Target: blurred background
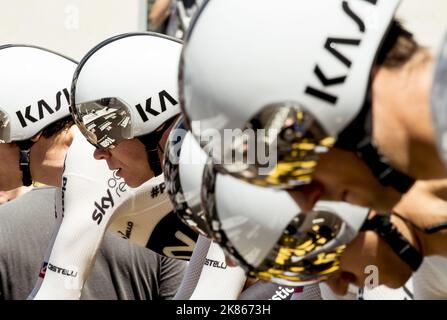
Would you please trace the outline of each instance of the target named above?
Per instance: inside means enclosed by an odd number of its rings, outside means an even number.
[[[102,40],[116,34],[133,31],[157,30],[157,28],[149,25],[149,12],[155,0],[0,0],[0,44],[15,43],[26,43],[43,46],[67,55],[78,60],[90,49]],[[419,42],[433,50],[437,49],[447,28],[447,0],[402,0],[402,4],[399,10],[399,17],[410,30],[414,32]],[[176,2],[171,0],[161,0],[165,2]]]

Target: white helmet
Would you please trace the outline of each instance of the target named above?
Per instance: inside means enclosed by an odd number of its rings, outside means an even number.
[[[212,170],[212,165],[207,165],[204,174],[204,182],[203,205],[212,230],[212,235],[221,246],[253,276],[282,285],[299,286],[310,284],[324,279],[339,268],[339,258],[346,244],[353,240],[361,228],[368,215],[369,209],[363,208],[340,202],[317,202],[313,212],[304,214],[287,192],[252,185],[228,175],[220,174]]]
[[[371,132],[364,128],[371,110],[367,94],[370,87],[371,71],[374,61],[392,21],[400,0],[370,1],[314,0],[310,1],[278,0],[273,6],[270,0],[215,0],[206,2],[187,36],[180,66],[180,102],[192,131],[202,144],[211,147],[212,155],[218,168],[255,183],[288,188],[310,182],[318,154],[326,151],[336,143],[359,153],[383,184],[392,184],[397,190],[406,191],[412,183],[393,171],[377,152],[371,141]],[[220,140],[214,138],[216,133],[224,137],[224,129],[270,129],[263,141],[269,146],[275,142],[278,153],[277,163],[267,175],[261,177],[256,171],[260,166],[256,159],[255,164],[245,161],[252,145],[248,134],[240,133],[234,141],[225,141],[223,149]],[[235,160],[234,154],[239,154],[244,161]]]
[[[130,33],[113,37],[104,41],[89,51],[80,63],[74,75],[72,87],[72,100],[71,104],[73,116],[77,124],[90,143],[100,148],[111,148],[124,139],[139,138],[146,146],[148,152],[151,168],[157,175],[161,173],[161,166],[158,157],[158,146],[160,138],[179,112],[177,82],[177,72],[182,43],[176,39],[153,33]]]
[[[227,175],[217,174],[217,180],[209,179],[212,173],[206,172],[207,180],[203,189],[203,201],[208,210],[203,211],[201,197],[203,172],[207,161],[206,154],[183,124],[183,119],[179,119],[171,132],[165,149],[164,170],[166,186],[175,211],[185,223],[201,234],[213,238],[234,258],[254,276],[283,285],[300,285],[318,281],[338,269],[338,254],[344,250],[341,246],[351,241],[363,224],[370,210],[341,203],[318,203],[316,210],[323,210],[327,213],[300,214],[300,209],[286,192],[263,188],[251,185]],[[293,260],[299,248],[309,241],[299,262]],[[276,257],[280,254],[289,257],[280,262]],[[292,227],[298,231],[290,235]],[[286,237],[294,240],[287,243]],[[341,219],[337,214],[332,212],[340,212]],[[300,268],[304,263],[306,267]]]
[[[204,236],[209,236],[210,232],[208,224],[201,205],[201,196],[202,176],[204,167],[207,161],[207,156],[193,137],[184,125],[183,118],[180,118],[174,126],[169,136],[165,149],[163,171],[165,178],[166,188],[173,206],[174,210],[182,220],[185,223],[198,233]]]
[[[341,202],[318,202],[311,213],[303,213],[286,191],[264,188],[252,185],[228,175],[218,173],[211,164],[206,164],[203,176],[202,202],[205,219],[209,226],[211,237],[251,275],[281,285],[302,286],[323,280],[339,269],[340,259],[346,244],[350,243],[360,231],[373,230],[384,239],[396,254],[413,270],[417,270],[422,261],[422,256],[392,224],[389,215],[377,215],[368,219],[368,209]]]
[[[388,221],[385,216],[378,220],[370,219],[366,221],[369,209],[336,202],[318,202],[313,212],[304,214],[286,192],[253,186],[228,175],[218,174],[207,161],[207,156],[183,124],[183,119],[179,119],[171,132],[165,151],[164,172],[167,189],[175,211],[186,224],[199,233],[213,239],[252,276],[284,285],[298,286],[320,281],[339,269],[339,259],[345,245],[354,239],[363,226],[369,230],[375,230],[388,237]],[[392,246],[398,253],[407,251],[415,255],[415,249],[406,242],[391,237]],[[419,266],[421,259],[412,255],[409,264]],[[405,255],[401,258],[407,262]]]
[[[0,143],[6,143],[15,142],[21,149],[21,156],[20,165],[23,175],[22,180],[24,185],[30,185],[32,181],[29,169],[29,152],[33,143],[30,139],[51,124],[69,115],[69,90],[74,71],[77,65],[75,61],[69,58],[43,48],[26,45],[5,45],[0,47],[0,85],[1,89],[0,100]]]

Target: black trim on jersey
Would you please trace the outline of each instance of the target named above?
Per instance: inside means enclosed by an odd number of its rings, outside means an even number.
[[[183,223],[173,211],[171,211],[157,223],[145,247],[161,255],[182,260],[190,260],[194,249],[189,250],[183,241],[176,236],[180,232],[195,243],[197,242],[198,234],[191,229],[190,227]],[[172,256],[166,254],[166,248],[173,248],[169,251],[180,253],[177,255],[173,254]]]

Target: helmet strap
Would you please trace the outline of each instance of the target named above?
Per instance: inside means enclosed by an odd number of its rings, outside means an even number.
[[[20,159],[19,161],[20,169],[22,172],[22,182],[23,186],[30,186],[32,183],[32,178],[30,168],[30,155],[31,147],[36,143],[31,140],[25,140],[23,141],[17,141],[16,143],[20,149]]]
[[[400,232],[391,221],[389,214],[376,214],[373,218],[367,219],[361,229],[361,231],[374,231],[382,238],[383,238],[400,259],[404,262],[415,272],[420,266],[423,260],[423,256],[419,252]]]
[[[336,146],[340,148],[355,152],[366,164],[382,185],[392,187],[400,193],[405,193],[413,186],[415,180],[407,175],[393,168],[386,157],[379,152],[373,141],[372,134],[372,100],[371,89],[368,90],[364,105],[358,115],[351,123],[339,136]],[[371,88],[371,84],[367,87]]]
[[[166,131],[173,123],[177,117],[173,117],[162,124],[157,130],[150,133],[146,135],[138,137],[138,138],[145,146],[146,152],[148,157],[148,161],[150,169],[154,172],[154,176],[158,176],[163,173],[160,156],[159,155],[159,150],[163,151],[160,145],[160,141]]]

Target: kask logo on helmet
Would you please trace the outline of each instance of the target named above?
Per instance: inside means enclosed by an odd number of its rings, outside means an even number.
[[[31,116],[32,105],[27,106],[24,111],[24,115],[22,110],[16,112],[17,117],[20,123],[23,128],[27,127],[30,123],[34,123],[45,118],[44,109],[47,111],[47,114],[53,114],[61,109],[62,103],[61,98],[63,93],[65,98],[67,109],[70,102],[70,95],[68,90],[65,88],[62,90],[57,92],[55,96],[56,104],[53,110],[50,106],[44,99],[39,99],[33,109],[37,109],[38,115],[38,119],[32,115]]]
[[[152,102],[152,97],[148,98],[145,103],[145,108],[144,110],[140,103],[135,106],[139,114],[143,121],[143,122],[147,122],[149,120],[148,115],[149,114],[153,116],[157,116],[166,111],[167,111],[167,107],[166,100],[173,106],[176,106],[179,102],[173,98],[166,90],[164,90],[160,92],[159,91],[158,95],[160,110],[160,111],[153,109]]]
[[[336,47],[336,45],[346,45],[359,47],[363,38],[328,37],[323,48],[333,56],[349,70],[352,68],[352,61],[340,52]],[[314,74],[322,85],[326,88],[345,83],[346,80],[349,75],[349,72],[343,75],[331,78],[326,76],[319,64],[317,63],[314,69]],[[318,89],[311,85],[308,85],[305,90],[305,93],[316,98],[324,101],[332,105],[336,104],[338,100],[338,96],[323,90]],[[342,7],[343,11],[357,26],[360,32],[364,35],[367,30],[364,21],[351,9],[348,1],[342,1]],[[367,2],[376,7],[378,0],[358,0],[360,1]]]

